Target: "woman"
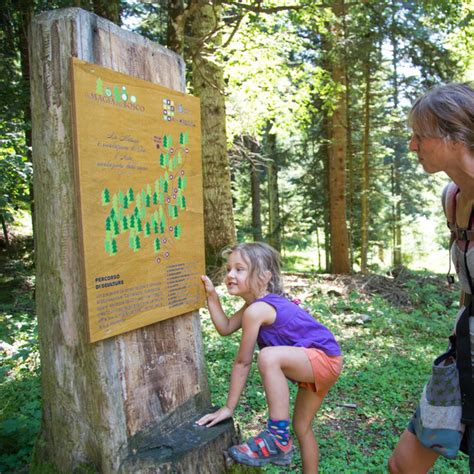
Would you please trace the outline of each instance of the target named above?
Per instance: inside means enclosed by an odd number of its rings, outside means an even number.
[[[452,233],[452,244],[451,251],[462,289],[461,310],[455,325],[458,369],[461,364],[472,370],[472,361],[469,355],[469,340],[474,341],[474,318],[470,317],[472,313],[471,296],[473,292],[472,278],[474,274],[474,216],[473,212],[474,198],[474,90],[471,85],[454,83],[434,88],[416,101],[410,113],[409,120],[413,133],[410,143],[410,150],[416,153],[423,168],[427,173],[445,172],[452,181],[443,192],[443,205]],[[434,464],[440,453],[437,445],[428,445],[425,439],[422,444],[419,432],[416,428],[418,411],[402,435],[389,461],[389,469],[391,473],[426,473]],[[468,392],[474,389],[472,376],[467,377],[468,385],[461,384],[461,390],[468,400],[462,407],[462,420],[466,425],[463,442],[464,448],[470,452],[470,470],[474,473],[474,449],[468,449],[469,444],[474,447],[474,425],[469,424],[469,404],[474,405],[474,398]],[[460,352],[461,329],[467,327],[467,336],[462,340],[467,341],[468,352]],[[467,321],[468,325],[461,328],[460,320]],[[464,368],[459,372],[461,378]]]

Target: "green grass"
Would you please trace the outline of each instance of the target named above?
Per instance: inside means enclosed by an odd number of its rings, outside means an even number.
[[[458,293],[444,286],[443,277],[418,272],[406,274],[403,288],[410,295],[411,305],[405,308],[398,308],[376,294],[368,295],[361,291],[341,291],[341,296],[328,296],[327,281],[322,277],[300,281],[292,293],[297,296],[304,292],[304,306],[312,311],[314,316],[332,330],[341,344],[344,355],[344,370],[337,383],[329,393],[313,425],[320,444],[320,473],[385,473],[387,461],[414,410],[424,384],[429,376],[431,361],[445,349],[455,316]],[[213,402],[217,405],[225,404],[231,367],[239,342],[239,334],[223,338],[218,336],[204,311],[202,322]],[[243,438],[256,434],[266,423],[267,413],[263,387],[255,363],[234,419],[241,429]],[[454,461],[439,458],[432,472],[442,474],[467,472],[467,459],[463,455]],[[268,473],[295,472],[301,471],[301,460],[297,454],[292,465],[285,469],[269,466],[263,470]],[[371,319],[365,324],[348,325],[346,315],[352,313],[368,315]],[[223,294],[222,300],[226,310],[231,311],[236,303]]]

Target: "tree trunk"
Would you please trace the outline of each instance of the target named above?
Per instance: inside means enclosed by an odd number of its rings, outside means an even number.
[[[345,69],[345,80],[346,86],[345,95],[347,115],[346,124],[347,122],[346,134],[347,140],[346,155],[348,179],[347,199],[348,229],[348,238],[349,252],[350,268],[352,268],[354,263],[354,196],[355,190],[354,177],[356,173],[354,163],[354,153],[352,137],[352,117],[350,103],[351,105],[351,80],[348,66]],[[348,33],[347,29],[346,16],[343,14],[343,30],[345,46],[343,51],[344,57],[344,64],[348,65]]]
[[[207,272],[213,281],[217,282],[222,269],[222,250],[231,245],[235,244],[235,232],[232,204],[229,165],[227,151],[225,101],[224,92],[224,83],[222,67],[213,60],[213,52],[221,43],[220,35],[214,33],[220,25],[222,6],[203,0],[195,0],[200,5],[193,14],[192,28],[194,43],[191,48],[193,52],[193,64],[192,83],[193,93],[199,97],[201,101],[202,133],[202,151],[204,194],[204,217]]]
[[[281,224],[279,200],[278,177],[278,169],[276,143],[276,135],[268,132],[267,135],[267,153],[271,160],[267,166],[268,180],[269,229],[268,230],[268,243],[279,252],[281,251]]]
[[[347,140],[347,125],[345,91],[345,70],[344,57],[341,52],[339,44],[343,39],[341,20],[344,14],[344,0],[335,0],[331,6],[337,19],[332,28],[332,79],[335,84],[343,86],[338,95],[336,104],[332,115],[331,126],[331,141],[329,157],[329,185],[330,207],[331,253],[332,273],[345,274],[350,272],[348,234],[346,219],[345,180],[345,164]]]
[[[4,213],[0,213],[0,222],[1,224],[4,237],[5,245],[5,246],[7,250],[10,246],[10,243],[8,229],[5,218],[3,214]]]
[[[32,471],[41,472],[48,465],[60,472],[86,471],[107,473],[190,472],[222,472],[225,468],[222,450],[231,444],[233,433],[232,422],[224,423],[215,429],[198,430],[192,422],[211,405],[203,353],[198,312],[193,312],[92,344],[88,343],[85,297],[85,285],[82,279],[78,224],[76,218],[78,210],[72,141],[70,60],[72,56],[184,92],[184,63],[179,56],[141,37],[83,10],[70,8],[45,13],[33,19],[30,40],[34,167],[34,183],[36,196],[37,300],[40,351],[42,363],[43,413],[41,430],[36,445]]]
[[[331,267],[331,242],[330,219],[329,188],[330,190],[329,177],[330,152],[329,148],[330,130],[330,119],[325,115],[322,122],[322,136],[324,141],[322,148],[322,156],[324,173],[323,177],[324,183],[324,187],[326,191],[323,195],[324,232],[325,269],[325,271],[330,271]]]
[[[261,212],[260,185],[260,171],[255,156],[257,149],[257,144],[250,137],[246,136],[243,141],[245,149],[249,150],[250,156],[249,160],[251,189],[252,211],[252,232],[254,241],[262,241],[263,239],[262,231]]]
[[[167,39],[167,47],[173,51],[180,55],[184,55],[184,36],[185,22],[183,17],[184,9],[184,0],[168,0],[168,16]]]
[[[31,164],[32,160],[31,148],[32,146],[31,125],[31,107],[29,98],[30,96],[30,70],[28,50],[28,32],[34,11],[34,3],[29,0],[20,0],[18,3],[19,19],[17,36],[18,36],[20,56],[22,83],[22,87],[25,98],[23,106],[24,128],[26,151],[26,158]],[[33,238],[35,234],[35,224],[34,211],[35,213],[33,182],[29,183],[29,198],[33,232]]]
[[[361,271],[365,273],[368,268],[368,256],[369,214],[369,208],[368,204],[369,200],[369,150],[370,128],[370,100],[371,88],[370,65],[370,57],[366,58],[365,71],[365,90],[364,113],[363,155],[363,176],[361,194]]]
[[[120,0],[93,0],[93,7],[94,13],[120,26]]]
[[[398,41],[392,27],[390,38],[392,44],[393,90],[393,110],[394,118],[393,131],[394,149],[393,172],[393,194],[394,210],[392,231],[393,235],[393,254],[392,261],[394,266],[401,265],[402,261],[402,209],[401,204],[402,200],[401,185],[401,163],[403,150],[401,144],[401,126],[399,114],[399,96],[398,73]],[[391,22],[395,23],[394,17]],[[394,13],[396,7],[394,5]]]

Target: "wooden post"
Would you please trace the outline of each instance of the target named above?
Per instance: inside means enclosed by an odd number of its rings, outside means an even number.
[[[74,168],[70,66],[71,56],[180,91],[185,91],[184,63],[182,58],[164,48],[80,8],[68,8],[44,13],[33,19],[30,35],[34,178],[36,217],[37,307],[42,365],[43,421],[35,451],[32,473],[48,465],[61,472],[71,472],[82,468],[103,473],[186,472],[222,472],[225,468],[223,450],[236,441],[231,420],[211,429],[194,426],[194,421],[211,406],[203,352],[198,312],[184,315],[93,344],[88,343],[84,298],[84,287],[81,278],[79,236]]]

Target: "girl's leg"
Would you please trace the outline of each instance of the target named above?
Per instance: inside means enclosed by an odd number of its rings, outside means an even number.
[[[433,465],[439,456],[436,452],[423,446],[415,435],[409,431],[405,430],[393,452],[388,464],[389,472],[393,474],[426,474]]]
[[[300,446],[304,474],[316,474],[318,471],[319,453],[318,444],[313,432],[312,425],[313,420],[323,401],[325,394],[321,395],[305,388],[299,388],[295,402],[293,420],[293,427]]]
[[[287,378],[301,382],[314,382],[314,376],[312,367],[304,349],[299,347],[277,346],[267,347],[260,351],[258,358],[258,367],[261,374],[265,389],[270,418],[276,420],[282,420],[289,419],[289,391]]]

